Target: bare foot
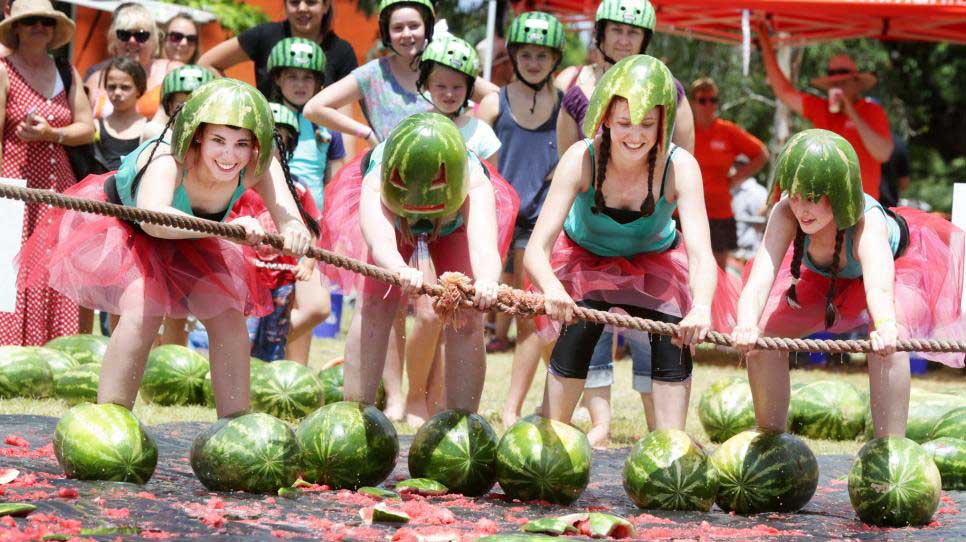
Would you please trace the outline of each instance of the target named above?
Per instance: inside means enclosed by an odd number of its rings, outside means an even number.
[[[387,405],[383,412],[390,420],[397,421],[402,421],[405,414],[405,406],[401,400],[394,400],[387,397]]]
[[[414,428],[418,428],[424,424],[430,416],[428,408],[425,399],[420,400],[412,397],[407,397],[406,406],[406,414],[405,418],[407,424]]]
[[[587,434],[588,439],[590,444],[593,449],[607,449],[609,446],[609,428],[602,426],[594,426]]]
[[[519,418],[519,414],[515,412],[511,411],[504,411],[501,416],[501,420],[506,430],[508,428],[517,422]]]

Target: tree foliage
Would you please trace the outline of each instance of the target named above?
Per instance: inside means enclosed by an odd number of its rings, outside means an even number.
[[[231,34],[236,35],[247,29],[269,20],[264,11],[257,7],[246,4],[237,0],[159,0],[164,2],[208,11],[215,15],[221,26]]]

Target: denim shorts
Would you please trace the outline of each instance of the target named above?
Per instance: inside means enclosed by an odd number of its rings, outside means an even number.
[[[503,272],[512,274],[514,271],[513,254],[513,250],[520,249],[525,249],[533,232],[533,225],[522,225],[519,224],[515,225],[512,239],[510,247],[510,252],[507,256],[506,260],[506,264]]]
[[[285,350],[287,343],[287,338],[290,328],[290,318],[291,310],[294,299],[294,284],[287,284],[271,290],[275,307],[271,314],[258,318],[258,323],[252,341],[251,355],[264,361],[273,361],[285,358]]]
[[[612,331],[604,331],[594,350],[584,388],[592,389],[610,386],[614,383],[612,350],[613,336]],[[628,345],[632,358],[633,386],[634,390],[640,393],[648,393],[652,392],[651,373],[651,346],[649,342],[624,338]]]

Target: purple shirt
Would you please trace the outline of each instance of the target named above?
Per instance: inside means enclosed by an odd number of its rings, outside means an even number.
[[[576,121],[578,128],[582,130],[582,124],[589,104],[589,100],[579,85],[574,84],[565,93],[562,103],[562,108]],[[685,90],[682,84],[675,78],[675,85],[677,93],[677,104],[680,104],[685,95]]]

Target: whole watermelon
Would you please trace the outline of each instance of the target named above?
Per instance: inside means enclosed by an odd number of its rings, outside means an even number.
[[[196,352],[180,345],[162,345],[150,351],[140,390],[142,397],[147,401],[164,406],[205,405],[204,386],[205,377],[209,371],[209,361]]]
[[[949,437],[945,437],[929,441],[921,446],[931,456],[941,475],[942,489],[947,490],[966,490],[966,440]]]
[[[966,439],[966,406],[951,409],[939,418],[930,433],[928,437],[931,440],[947,437],[962,439]]]
[[[53,377],[51,369],[44,358],[38,355],[31,348],[19,346],[0,346],[0,398],[27,397],[46,398],[53,394]]]
[[[195,438],[191,451],[191,465],[194,472],[205,487],[213,491],[244,491],[257,493],[274,492],[283,487],[290,487],[298,477],[300,452],[293,430],[284,422],[266,413],[241,413],[221,418]]]
[[[840,380],[823,380],[802,385],[792,391],[790,403],[790,424],[793,432],[809,438],[831,440],[850,440],[855,438],[864,430],[866,404],[858,391],[850,383]]]
[[[455,410],[448,410],[436,414],[421,427],[416,434],[409,450],[408,463],[410,475],[414,478],[429,478],[445,485],[450,491],[468,496],[479,496],[488,492],[496,482],[496,458],[497,438],[495,432],[485,419],[478,414]]]
[[[586,435],[581,431],[563,422],[532,415],[519,420],[505,432],[497,447],[497,479],[507,497],[524,501],[541,500],[559,504],[568,504],[579,498],[589,481],[591,465],[591,448]]]
[[[895,527],[924,525],[929,522],[938,507],[941,491],[940,472],[930,456],[920,445],[909,439],[901,437],[885,437],[870,441],[861,448],[850,471],[848,481],[849,496],[856,513],[863,522],[871,525]]]
[[[70,405],[85,403],[96,403],[101,365],[90,363],[81,365],[62,374],[55,382],[55,396],[65,401]]]
[[[344,397],[343,389],[344,383],[344,371],[342,363],[340,363],[318,372],[318,377],[323,387],[324,399],[324,404],[328,404],[343,401]],[[381,381],[377,393],[375,406],[380,410],[384,410],[386,405],[386,393],[382,382]]]
[[[209,373],[205,375],[203,386],[204,405],[211,407],[215,407],[215,402],[213,389],[211,381],[211,375],[209,370]],[[255,376],[260,369],[268,366],[268,363],[258,358],[252,357],[250,359],[250,388],[254,382]]]
[[[698,443],[683,431],[670,429],[650,432],[640,439],[625,462],[623,473],[623,487],[630,498],[639,508],[666,510],[691,510],[708,512],[713,504],[717,490],[717,480],[711,473],[710,459]]]
[[[938,422],[948,412],[959,407],[966,406],[966,398],[945,394],[926,392],[913,388],[911,391],[910,398],[906,437],[919,443],[929,440],[930,435]]]
[[[722,442],[741,432],[755,427],[756,422],[752,397],[750,387],[746,380],[735,377],[731,377],[714,382],[702,396],[698,408],[699,419],[705,431],[712,442]]]
[[[55,381],[63,374],[67,371],[78,367],[81,364],[71,356],[61,351],[44,347],[24,347],[34,356],[41,358],[47,363],[51,370],[52,375]]]
[[[101,363],[106,352],[109,342],[108,338],[100,335],[80,334],[67,336],[59,337],[47,342],[44,346],[50,348],[64,352],[71,356],[81,364],[90,363]]]
[[[324,406],[301,421],[296,433],[303,455],[303,479],[315,483],[324,484],[337,489],[355,489],[365,486],[375,486],[384,481],[394,468],[399,449],[398,437],[392,424],[384,414],[374,407],[354,402],[338,402]]]
[[[157,447],[153,439],[130,410],[115,404],[83,404],[72,408],[58,421],[53,441],[54,452],[67,477],[82,480],[96,480],[119,481],[143,484],[149,480],[155,469],[158,457]]]
[[[766,512],[794,512],[805,506],[816,491],[819,473],[816,457],[805,443],[789,433],[749,430],[738,434],[721,445],[711,457],[712,471],[719,485],[716,502],[723,511],[741,514],[752,514]]]
[[[284,419],[297,420],[313,412],[323,404],[323,388],[312,370],[296,362],[287,360],[278,360],[270,363],[252,374],[251,391],[252,408]]]

